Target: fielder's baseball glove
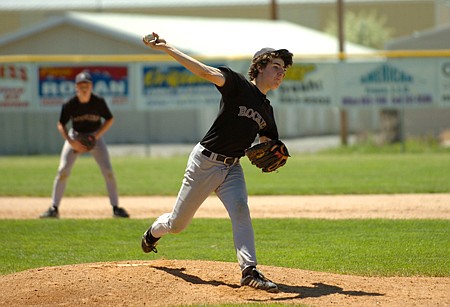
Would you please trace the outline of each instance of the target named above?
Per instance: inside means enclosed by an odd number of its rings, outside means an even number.
[[[84,134],[80,133],[77,137],[77,140],[86,147],[88,148],[88,152],[89,151],[95,147],[96,143],[96,139],[93,135],[89,134]]]
[[[251,163],[262,170],[262,172],[272,172],[285,165],[287,160],[290,156],[288,150],[286,146],[282,141],[278,140],[271,140],[266,142],[255,145],[247,149],[245,152]]]

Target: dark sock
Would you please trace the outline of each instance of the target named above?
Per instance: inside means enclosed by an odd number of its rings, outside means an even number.
[[[257,268],[254,266],[250,266],[243,270],[242,275],[242,277],[244,277],[248,275],[251,275],[251,271],[252,272],[254,268]]]

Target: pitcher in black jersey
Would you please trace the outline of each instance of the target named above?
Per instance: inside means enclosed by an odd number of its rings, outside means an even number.
[[[78,156],[88,151],[87,147],[77,140],[77,135],[82,134],[89,134],[95,137],[96,141],[95,147],[89,151],[95,159],[100,168],[105,181],[114,218],[115,217],[123,217],[128,219],[129,215],[125,209],[119,206],[118,194],[117,189],[116,182],[105,141],[102,136],[112,125],[114,120],[113,116],[104,99],[92,92],[93,88],[92,78],[89,72],[81,72],[76,76],[75,81],[76,95],[69,99],[62,107],[59,120],[57,126],[59,132],[65,140],[61,153],[60,163],[56,177],[53,184],[52,201],[51,206],[39,217],[44,218],[59,218],[59,208],[71,170]],[[71,121],[72,127],[67,128],[67,124]]]
[[[292,65],[292,53],[285,49],[264,48],[255,53],[248,73],[250,80],[227,67],[212,67],[204,64],[178,50],[156,34],[144,37],[143,42],[149,47],[166,53],[194,74],[213,83],[221,94],[220,107],[218,114],[210,129],[199,143],[194,148],[189,157],[183,181],[175,204],[171,213],[166,213],[158,217],[142,237],[141,245],[144,252],[157,252],[156,245],[160,238],[169,233],[178,233],[184,230],[191,221],[200,206],[213,191],[224,205],[231,219],[234,243],[240,268],[242,273],[241,286],[247,286],[272,292],[277,292],[278,288],[276,284],[263,276],[256,268],[257,264],[253,229],[248,204],[248,195],[243,170],[239,161],[245,154],[245,149],[249,148],[258,135],[260,142],[279,138],[272,106],[266,96],[269,91],[277,89],[285,77],[286,69]]]

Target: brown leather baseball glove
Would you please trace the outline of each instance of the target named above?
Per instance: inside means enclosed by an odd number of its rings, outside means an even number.
[[[89,152],[91,150],[95,147],[96,143],[96,139],[93,135],[80,133],[77,137],[77,140],[86,147],[87,147]]]
[[[287,161],[288,157],[290,157],[288,150],[286,146],[282,141],[278,140],[271,140],[266,142],[254,145],[246,150],[245,153],[251,163],[262,170],[262,172],[272,172],[285,165]]]

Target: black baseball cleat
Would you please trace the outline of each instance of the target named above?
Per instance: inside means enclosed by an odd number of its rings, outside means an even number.
[[[47,209],[49,210],[47,210],[40,215],[40,218],[59,218],[59,214],[58,209],[57,207],[52,206]]]
[[[272,293],[276,293],[279,292],[278,287],[277,285],[268,279],[264,277],[264,275],[255,268],[257,267],[252,266],[245,269],[242,274],[242,278],[240,282],[241,286],[248,286],[252,287],[256,289],[264,290]]]
[[[113,207],[113,215],[114,217],[123,218],[129,218],[129,215],[126,210],[120,207]]]
[[[158,252],[156,248],[157,242],[160,238],[156,238],[151,235],[150,230],[149,228],[143,235],[141,242],[141,245],[142,249],[145,253],[149,253],[152,252],[156,253]]]

